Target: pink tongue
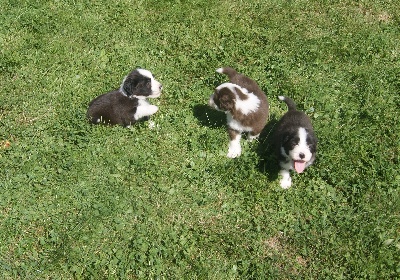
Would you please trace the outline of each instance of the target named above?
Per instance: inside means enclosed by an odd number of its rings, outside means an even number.
[[[302,173],[304,171],[306,163],[305,165],[305,162],[298,161],[294,161],[294,165],[295,169],[297,172],[298,173]]]

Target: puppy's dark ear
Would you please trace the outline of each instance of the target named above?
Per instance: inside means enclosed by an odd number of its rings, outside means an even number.
[[[287,142],[288,142],[290,138],[288,134],[284,134],[283,136],[282,134],[282,141],[281,141],[283,145],[287,144]]]
[[[123,87],[123,89],[126,93],[128,96],[132,95],[135,91],[136,86],[137,88],[138,82],[138,81],[134,75],[129,75],[125,80],[122,87]]]

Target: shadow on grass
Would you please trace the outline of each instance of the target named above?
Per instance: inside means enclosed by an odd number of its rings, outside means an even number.
[[[225,113],[216,110],[204,104],[198,104],[193,107],[193,113],[194,115],[202,126],[213,128],[225,127],[226,125],[226,117]]]
[[[261,133],[259,137],[259,144],[256,149],[256,152],[259,157],[259,161],[257,165],[259,171],[267,175],[270,181],[276,180],[278,178],[279,166],[275,151],[272,145],[272,139],[273,130],[275,126],[278,121],[276,115],[271,115],[270,119],[265,127]],[[213,128],[226,127],[226,116],[224,113],[211,108],[208,106],[203,104],[194,106],[193,111],[194,116],[196,117],[202,126]]]
[[[266,126],[264,128],[259,137],[259,144],[256,151],[259,157],[258,168],[260,172],[265,173],[268,177],[269,181],[275,181],[278,177],[278,173],[280,169],[276,155],[275,150],[272,144],[272,137],[274,128],[278,121],[275,115],[272,115]]]

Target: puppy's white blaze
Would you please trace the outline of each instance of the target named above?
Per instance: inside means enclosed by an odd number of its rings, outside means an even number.
[[[154,78],[151,72],[147,70],[143,69],[137,69],[138,72],[142,75],[151,79],[151,86],[152,94],[149,96],[147,97],[154,98],[159,97],[161,94],[161,83],[160,83],[156,80]]]
[[[235,158],[240,156],[241,154],[241,148],[240,144],[241,134],[237,134],[235,138],[230,141],[229,146],[227,157],[231,158]]]
[[[223,88],[225,88],[225,87],[230,89],[230,90],[236,94],[236,88],[238,87],[237,85],[232,83],[231,83],[228,82],[224,83],[220,85],[215,89],[218,91],[219,91]]]
[[[153,115],[155,113],[158,111],[158,107],[154,105],[150,105],[149,103],[144,100],[141,100],[140,98],[139,103],[136,112],[134,115],[135,120],[138,120],[144,117]]]
[[[147,77],[151,79],[154,79],[152,73],[149,71],[145,69],[137,69],[138,72],[142,75]]]
[[[298,131],[299,141],[298,145],[297,145],[290,151],[289,152],[290,157],[294,160],[301,160],[305,162],[309,162],[312,158],[312,154],[307,144],[307,132],[304,127],[300,127]],[[302,159],[299,154],[303,154],[304,156]]]

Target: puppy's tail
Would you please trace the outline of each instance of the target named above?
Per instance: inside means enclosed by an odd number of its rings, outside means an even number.
[[[237,73],[238,72],[234,69],[230,67],[221,67],[223,68],[219,68],[215,71],[222,74],[226,74],[229,78],[232,76],[236,75]]]
[[[279,100],[284,101],[286,103],[288,107],[288,111],[295,111],[296,109],[296,105],[295,103],[291,98],[283,96],[278,96]]]

